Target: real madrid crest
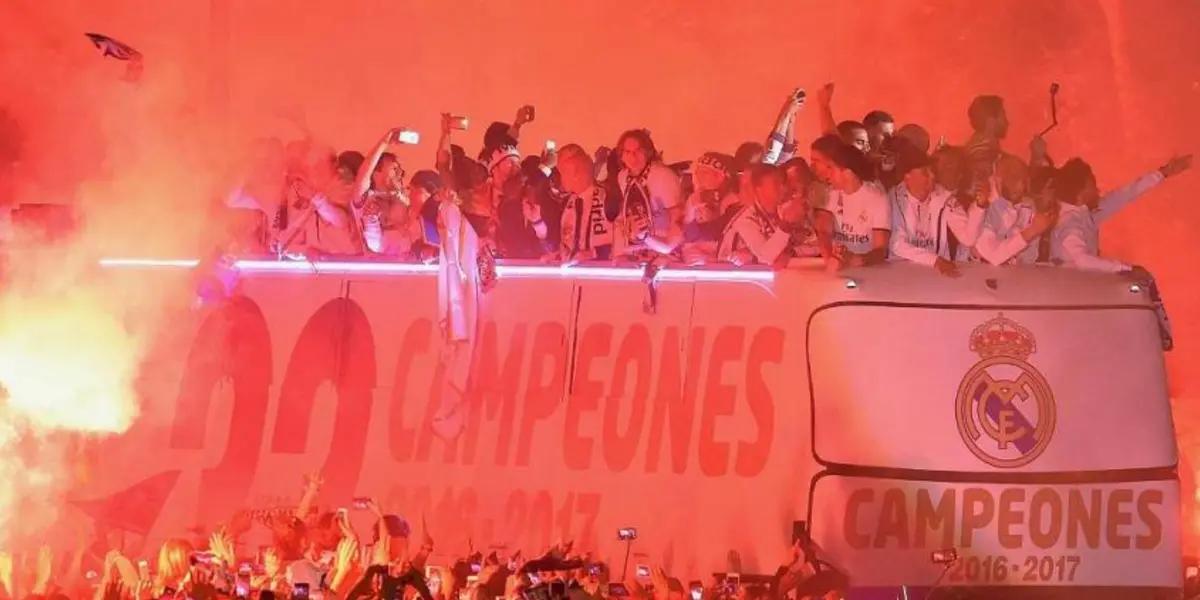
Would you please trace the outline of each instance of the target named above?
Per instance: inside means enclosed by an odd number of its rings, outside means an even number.
[[[1036,351],[1036,341],[1031,331],[1001,314],[975,328],[970,335],[969,348],[982,358],[965,375],[958,389],[956,407],[958,429],[968,448],[982,461],[997,468],[1016,468],[1029,464],[1043,452],[1051,440],[1055,424],[1055,406],[1052,391],[1042,374],[1025,360]]]

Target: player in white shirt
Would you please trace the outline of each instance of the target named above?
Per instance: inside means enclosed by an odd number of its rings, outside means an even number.
[[[622,167],[618,175],[618,188],[622,196],[617,221],[613,255],[671,254],[680,243],[682,235],[683,202],[680,178],[659,160],[658,152],[646,130],[628,130],[619,138],[617,149]]]
[[[607,216],[605,210],[606,196],[604,188],[594,181],[594,166],[590,155],[576,144],[569,144],[559,149],[557,165],[561,180],[561,186],[566,195],[564,199],[561,226],[561,242],[558,259],[565,261],[581,261],[610,258],[614,236],[614,224]]]
[[[1079,269],[1112,272],[1132,271],[1135,267],[1119,261],[1099,256],[1099,224],[1110,218],[1126,205],[1167,178],[1179,174],[1192,166],[1192,155],[1174,157],[1158,170],[1142,176],[1133,182],[1101,197],[1098,191],[1096,180],[1089,165],[1078,158],[1071,159],[1056,172],[1051,184],[1059,203],[1059,217],[1052,235],[1051,255],[1056,262]]]
[[[779,208],[785,196],[786,180],[784,172],[774,165],[756,164],[751,169],[750,177],[754,200],[741,208],[725,230],[718,252],[718,260],[731,262],[737,265],[756,264],[774,265],[786,263],[791,237],[790,233],[785,229],[779,215]]]
[[[817,210],[818,235],[827,266],[830,270],[882,263],[887,259],[892,225],[890,205],[882,188],[873,179],[873,167],[865,154],[835,136],[827,135],[813,142],[811,160],[814,173],[820,178],[827,181],[831,187],[826,205]]]
[[[965,210],[951,192],[936,184],[931,167],[931,158],[914,147],[904,147],[897,158],[895,169],[902,180],[890,193],[892,216],[892,230],[890,246],[892,260],[905,260],[933,267],[946,276],[956,276],[960,274],[951,255],[951,234],[967,249],[974,245],[983,219],[984,211],[978,204],[973,203]]]
[[[1037,196],[1030,195],[1029,169],[1022,160],[1013,155],[1005,154],[996,163],[996,175],[992,180],[992,198],[985,215],[982,228],[973,250],[973,257],[983,260],[993,265],[1018,264],[1033,264],[1038,261],[1039,242],[1052,226],[1057,215],[1056,202],[1047,189]],[[1050,201],[1038,201],[1044,197]]]

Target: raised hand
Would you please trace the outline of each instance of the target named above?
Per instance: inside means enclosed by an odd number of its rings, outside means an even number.
[[[11,554],[7,552],[0,552],[0,584],[8,597],[13,597],[13,589],[12,585],[13,579],[13,559]]]
[[[235,561],[235,551],[233,541],[224,528],[220,528],[210,536],[209,545],[209,551],[218,559],[223,562],[226,566],[233,565]]]
[[[280,574],[281,562],[279,556],[274,548],[267,548],[263,554],[263,561],[264,573],[268,579],[273,580]]]
[[[1165,178],[1169,178],[1190,169],[1193,163],[1193,154],[1179,155],[1173,157],[1165,164],[1159,170]]]
[[[514,124],[518,126],[534,121],[535,110],[532,105],[524,105],[518,109],[515,119]]]
[[[822,86],[817,93],[817,99],[819,104],[823,106],[827,106],[831,103],[834,92],[835,85],[832,81]]]
[[[45,594],[52,576],[53,562],[54,555],[49,546],[42,546],[39,550],[36,560],[36,565],[34,591],[35,594]]]

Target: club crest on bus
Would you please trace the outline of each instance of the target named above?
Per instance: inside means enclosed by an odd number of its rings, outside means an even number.
[[[956,407],[958,429],[968,448],[982,461],[997,468],[1016,468],[1029,464],[1043,452],[1049,443],[1055,427],[1055,406],[1052,391],[1042,374],[1025,360],[1037,350],[1035,336],[1026,328],[1001,314],[975,328],[970,335],[969,348],[980,355],[981,360],[968,371],[958,388]]]

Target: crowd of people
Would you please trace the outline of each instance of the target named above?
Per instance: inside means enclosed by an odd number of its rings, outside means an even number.
[[[423,521],[419,535],[401,515],[387,514],[370,498],[347,499],[345,507],[321,511],[315,504],[322,481],[319,476],[308,476],[299,504],[294,509],[239,512],[203,540],[166,539],[157,550],[121,547],[120,538],[98,527],[92,545],[82,549],[68,561],[57,561],[48,547],[23,558],[0,552],[0,600],[65,600],[91,597],[95,600],[244,600],[499,600],[749,600],[822,598],[848,588],[849,577],[821,558],[819,549],[804,536],[799,537],[777,570],[768,574],[722,573],[682,581],[660,566],[637,563],[612,566],[566,541],[526,559],[521,550],[436,549],[433,534]],[[369,511],[374,523],[368,535],[360,537],[348,518],[351,510]],[[253,551],[246,538],[266,531],[271,541]]]
[[[590,152],[578,144],[548,145],[537,155],[523,155],[519,148],[522,129],[535,119],[533,106],[521,107],[512,123],[493,122],[486,130],[482,149],[472,159],[453,137],[468,126],[467,118],[443,114],[440,140],[431,167],[408,175],[391,146],[417,142],[415,131],[390,129],[369,153],[335,152],[306,142],[262,142],[255,173],[230,195],[226,206],[242,209],[234,247],[239,253],[305,257],[367,255],[399,260],[434,261],[446,232],[447,209],[466,222],[485,262],[498,258],[561,262],[599,261],[782,266],[792,257],[822,257],[830,270],[908,260],[954,276],[960,263],[976,261],[999,265],[1045,262],[1084,269],[1117,272],[1133,270],[1133,266],[1099,255],[1098,225],[1141,194],[1191,166],[1191,155],[1175,157],[1130,184],[1102,195],[1090,165],[1078,157],[1056,164],[1041,136],[1033,138],[1027,161],[1004,147],[1009,124],[1002,98],[986,95],[975,98],[966,111],[973,133],[962,145],[934,144],[928,131],[914,122],[899,127],[891,114],[874,109],[860,121],[835,121],[832,107],[833,83],[820,88],[816,101],[824,134],[810,144],[806,161],[793,134],[808,98],[799,88],[787,96],[765,143],[745,142],[732,155],[711,150],[690,161],[666,164],[649,131],[634,128],[621,134],[614,145]]]

